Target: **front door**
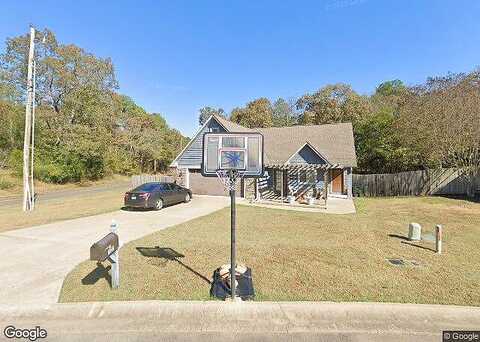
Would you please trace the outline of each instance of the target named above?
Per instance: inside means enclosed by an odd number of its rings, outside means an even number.
[[[339,169],[336,169],[332,170],[332,192],[335,193],[342,193],[343,191],[343,170]]]

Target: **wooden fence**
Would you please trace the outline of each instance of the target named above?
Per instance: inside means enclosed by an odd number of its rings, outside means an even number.
[[[475,195],[479,192],[480,176],[471,177],[465,172],[455,169],[446,169],[435,169],[405,172],[390,174],[369,174],[365,175],[359,174],[353,174],[353,192],[355,196],[407,196],[430,195]]]
[[[140,175],[134,175],[131,177],[132,187],[134,188],[145,183],[152,182],[173,182],[174,178],[170,176],[160,175],[155,175],[144,174]]]

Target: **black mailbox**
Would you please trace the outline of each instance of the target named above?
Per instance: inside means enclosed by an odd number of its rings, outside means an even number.
[[[90,249],[90,260],[102,262],[106,260],[111,254],[118,250],[119,246],[119,239],[117,234],[113,233],[110,233],[98,241],[93,244]]]

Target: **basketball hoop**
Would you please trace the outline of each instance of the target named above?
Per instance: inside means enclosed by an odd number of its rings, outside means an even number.
[[[260,178],[264,173],[263,135],[258,132],[238,132],[212,133],[206,132],[203,137],[202,165],[201,172],[204,177],[216,177],[222,182],[224,189],[229,191],[230,198],[231,218],[231,246],[230,253],[230,293],[232,300],[238,299],[237,292],[236,270],[238,265],[236,263],[236,201],[235,196],[237,181],[246,178]]]
[[[222,183],[224,187],[225,191],[231,191],[236,189],[237,181],[243,179],[246,173],[242,170],[237,170],[233,169],[229,170],[221,169],[217,169],[216,172],[218,178]]]

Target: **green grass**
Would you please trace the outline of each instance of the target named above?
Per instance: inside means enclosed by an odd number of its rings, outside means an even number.
[[[360,198],[355,202],[359,213],[350,215],[334,215],[289,211],[243,206],[238,207],[238,261],[251,267],[257,300],[280,301],[369,301],[480,305],[480,292],[477,287],[480,280],[480,205],[466,201],[441,198],[397,198],[375,199]],[[86,261],[77,266],[65,279],[60,298],[60,302],[87,301],[166,299],[173,300],[208,300],[210,284],[198,275],[210,278],[215,268],[229,261],[229,208],[153,234],[127,244],[121,249],[121,288],[112,291],[104,277],[92,285],[83,285],[81,280],[96,268],[95,262]],[[411,221],[421,223],[425,232],[432,232],[435,224],[444,224],[444,254],[438,255],[431,250],[434,246],[430,243],[418,243],[422,248],[410,245],[400,238],[391,235],[406,236]],[[180,260],[186,267],[175,261],[146,258],[137,251],[135,247],[155,247],[170,247],[186,256]],[[385,258],[401,258],[418,261],[422,267],[397,267],[387,264]]]
[[[85,181],[77,183],[56,184],[52,183],[46,183],[35,179],[35,192],[39,194],[61,190],[83,188],[92,186],[112,184],[123,181],[127,181],[131,178],[121,175],[113,175],[97,181]],[[23,180],[21,176],[16,175],[13,171],[6,169],[0,169],[0,198],[5,197],[19,196],[22,195],[23,187]]]
[[[99,214],[119,210],[123,205],[123,197],[124,191],[117,190],[96,193],[80,194],[76,197],[62,198],[46,201],[38,201],[33,212],[23,212],[20,204],[12,204],[0,205],[0,232],[49,223],[64,220]]]

